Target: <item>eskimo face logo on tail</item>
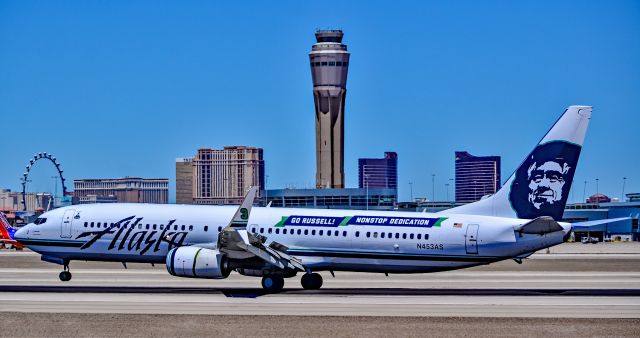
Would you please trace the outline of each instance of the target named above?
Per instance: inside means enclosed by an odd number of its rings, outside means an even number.
[[[556,220],[561,220],[581,149],[578,145],[562,141],[554,141],[537,146],[517,170],[515,179],[512,183],[509,198],[512,206],[519,218],[532,219],[541,216],[550,216]]]

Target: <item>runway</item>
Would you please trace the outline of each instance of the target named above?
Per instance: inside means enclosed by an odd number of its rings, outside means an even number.
[[[463,317],[594,318],[640,318],[640,246],[609,246],[610,254],[583,252],[592,249],[605,250],[606,246],[582,246],[573,244],[550,254],[538,253],[523,264],[507,261],[470,269],[419,275],[395,275],[337,272],[335,279],[328,273],[322,273],[325,280],[323,288],[317,291],[305,291],[300,287],[299,276],[286,280],[285,290],[278,294],[265,294],[260,287],[260,279],[233,274],[226,280],[212,280],[179,278],[168,275],[164,266],[129,264],[127,269],[118,263],[76,262],[72,264],[73,280],[66,283],[58,281],[59,266],[39,261],[38,255],[28,252],[1,252],[0,258],[0,312],[11,312],[161,314],[327,316]]]
[[[286,280],[284,292],[277,294],[265,294],[260,287],[260,279],[233,274],[225,280],[208,280],[171,277],[162,266],[129,264],[126,270],[120,263],[72,262],[73,280],[65,283],[58,281],[59,266],[40,261],[38,255],[31,252],[0,251],[0,324],[22,323],[10,331],[0,331],[0,336],[46,336],[50,337],[85,336],[184,336],[188,335],[257,336],[426,336],[571,336],[576,337],[605,336],[638,337],[640,331],[640,242],[593,246],[566,244],[532,256],[522,264],[506,261],[464,270],[416,275],[392,275],[337,272],[335,279],[328,273],[322,273],[325,283],[320,291],[305,291],[300,287],[299,276]]]

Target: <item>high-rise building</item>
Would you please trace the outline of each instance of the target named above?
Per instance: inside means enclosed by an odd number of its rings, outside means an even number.
[[[347,75],[350,55],[346,45],[342,44],[343,32],[339,30],[320,30],[315,33],[317,43],[312,46],[312,50],[309,55],[313,84],[313,92],[315,105],[316,131],[316,188],[344,188],[344,115]]]
[[[259,148],[242,146],[227,146],[222,149],[200,148],[193,159],[177,159],[176,164],[176,203],[197,204],[240,204],[250,186],[257,186],[259,190],[264,189],[264,180],[265,176],[263,154],[263,150]]]
[[[176,204],[189,204],[193,203],[194,181],[194,173],[193,158],[176,158]]]
[[[359,176],[358,188],[386,188],[397,189],[397,153],[393,152],[385,152],[384,158],[362,158],[358,160]]]
[[[74,180],[74,197],[78,199],[78,203],[114,202],[125,203],[151,203],[164,204],[168,203],[168,188],[169,180],[166,178],[150,179],[144,178],[124,177],[126,178],[102,179],[84,179]]]
[[[500,171],[500,156],[484,156],[480,157],[471,155],[467,152],[455,152],[455,190],[456,202],[461,202],[465,203],[479,200],[483,196],[497,192],[500,187],[501,178]]]

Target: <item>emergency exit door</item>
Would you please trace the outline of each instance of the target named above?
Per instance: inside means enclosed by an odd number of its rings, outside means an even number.
[[[72,234],[72,226],[73,218],[75,211],[76,210],[66,210],[63,216],[61,227],[61,233],[60,237],[65,238],[70,238]]]
[[[479,225],[477,224],[468,224],[465,238],[465,242],[466,250],[467,254],[477,254],[478,252],[477,240],[478,235],[478,231]]]

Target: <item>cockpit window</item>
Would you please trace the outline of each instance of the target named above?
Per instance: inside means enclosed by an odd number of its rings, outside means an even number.
[[[41,224],[45,223],[47,219],[45,218],[37,218],[34,222],[34,224],[38,225]]]

